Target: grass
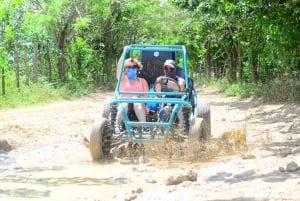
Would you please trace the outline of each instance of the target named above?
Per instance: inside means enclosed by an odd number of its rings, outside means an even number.
[[[83,96],[86,90],[77,90],[76,92],[76,87],[72,89],[68,88],[67,86],[63,86],[58,88],[47,82],[40,82],[38,83],[28,85],[30,86],[23,85],[18,89],[11,87],[7,87],[5,95],[0,95],[0,109],[23,107],[33,105],[39,105],[69,99],[73,97]]]
[[[233,96],[243,98],[247,98],[252,97],[254,96],[256,92],[256,88],[250,83],[230,83],[227,79],[223,79],[221,80],[215,81],[211,81],[208,86],[211,87],[215,88],[219,88],[223,93],[225,96]]]
[[[231,83],[226,79],[215,81],[211,81],[208,85],[209,87],[218,88],[222,91],[225,96],[233,96],[241,98],[251,98],[259,100],[266,102],[287,102],[300,103],[300,81],[296,79],[288,78],[290,79],[275,79],[268,82],[263,83],[261,82],[255,85],[251,83]]]

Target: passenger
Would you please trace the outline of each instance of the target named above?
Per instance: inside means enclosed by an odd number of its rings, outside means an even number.
[[[185,90],[185,80],[182,78],[176,75],[176,70],[178,66],[174,60],[166,60],[163,65],[164,71],[164,76],[161,76],[157,78],[156,82],[161,84],[159,84],[155,85],[155,91],[158,92],[164,91],[164,86],[175,91],[180,92],[184,92]],[[182,107],[178,111],[177,115],[180,125],[183,130],[184,134],[188,134],[189,126],[187,119],[188,117],[184,115]],[[168,115],[167,106],[165,106],[159,111],[159,115],[160,121],[167,122],[169,117]],[[172,81],[165,78],[170,78],[174,80],[175,81]]]
[[[140,62],[133,58],[129,58],[125,60],[124,65],[124,71],[121,78],[120,89],[120,91],[135,92],[149,92],[149,87],[147,82],[145,79],[137,77],[138,73],[143,67]],[[133,103],[133,109],[136,115],[138,120],[142,122],[146,122],[146,111],[147,113],[146,107],[144,103]],[[126,98],[136,97],[140,97],[147,98],[148,96],[149,95],[135,94],[122,94],[119,96]],[[123,119],[122,118],[121,112],[120,105],[118,111],[116,119],[116,123],[119,129]],[[117,70],[117,79],[118,77],[118,72],[120,72],[121,63],[122,55],[118,63]],[[123,103],[123,106],[127,114],[128,108],[129,103]]]

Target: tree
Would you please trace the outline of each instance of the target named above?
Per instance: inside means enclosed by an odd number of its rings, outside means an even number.
[[[295,1],[256,1],[252,0],[244,1],[234,1],[228,0],[220,1],[212,0],[194,1],[174,0],[173,2],[181,8],[189,10],[189,20],[192,23],[186,24],[185,30],[190,34],[183,36],[190,45],[190,48],[196,51],[206,49],[206,50],[199,53],[208,55],[205,57],[198,56],[198,58],[212,58],[210,62],[206,61],[203,63],[212,65],[211,69],[218,68],[214,66],[215,61],[221,61],[226,68],[227,70],[226,74],[231,81],[235,81],[237,76],[239,81],[247,81],[249,73],[253,83],[257,83],[262,77],[266,77],[266,73],[271,72],[264,70],[272,64],[275,72],[286,71],[286,68],[295,70],[295,66],[299,66],[299,43],[300,39],[299,30],[300,30],[299,23],[300,14],[299,10],[300,4]],[[208,81],[208,75],[213,73],[206,72],[206,78]],[[210,41],[209,47],[206,42],[208,37]],[[206,65],[206,71],[210,70]],[[247,65],[251,66],[247,70]],[[218,69],[213,72],[219,72]]]

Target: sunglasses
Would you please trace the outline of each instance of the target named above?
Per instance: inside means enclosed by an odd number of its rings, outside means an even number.
[[[131,65],[133,66],[129,66],[126,68],[133,69],[137,69],[139,67],[136,65]]]
[[[164,69],[170,71],[174,71],[176,69],[170,66],[165,66]]]

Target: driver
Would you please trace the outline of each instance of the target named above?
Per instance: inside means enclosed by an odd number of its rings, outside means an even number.
[[[165,61],[163,66],[164,70],[164,76],[162,76],[158,77],[156,81],[160,83],[168,84],[169,87],[173,88],[173,90],[183,92],[185,89],[185,80],[177,75],[177,68],[176,70],[177,65],[175,61],[170,59]],[[177,84],[172,82],[168,83],[163,83],[168,81],[163,78],[166,77],[173,79],[177,82]],[[158,84],[156,90],[160,91],[162,90],[158,88],[162,86]],[[179,90],[178,88],[178,84],[180,88]]]
[[[165,61],[163,66],[164,70],[164,76],[161,76],[156,79],[156,83],[161,83],[155,86],[155,91],[160,92],[164,90],[164,85],[168,88],[170,88],[174,91],[184,92],[185,90],[185,80],[177,75],[176,73],[177,69],[177,65],[175,61],[170,59]],[[177,114],[181,128],[183,128],[183,134],[188,134],[188,126],[185,125],[184,117],[183,113],[182,108],[180,108]],[[160,121],[166,122],[169,118],[167,108],[169,106],[163,106],[159,112],[159,117]],[[172,78],[170,79],[166,79],[168,78]],[[172,79],[175,81],[170,80]]]

